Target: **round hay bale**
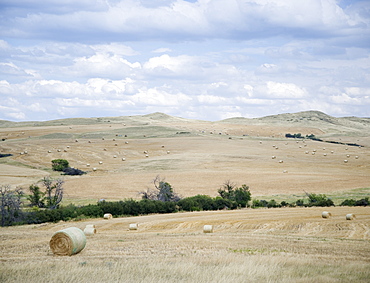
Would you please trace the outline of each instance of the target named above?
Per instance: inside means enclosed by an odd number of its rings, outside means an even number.
[[[86,228],[96,228],[96,225],[92,224],[88,224],[87,226],[86,224]]]
[[[279,163],[283,163],[283,160],[279,160]]]
[[[346,220],[354,220],[356,218],[354,214],[347,214],[346,216]]]
[[[344,160],[344,163],[348,163],[348,160]]]
[[[355,159],[358,159],[359,157],[360,156],[355,156]]]
[[[94,171],[96,171],[98,169],[94,167],[93,170]]]
[[[130,224],[129,225],[129,230],[137,230],[138,228],[138,224],[136,223],[132,223]]]
[[[276,159],[276,156],[272,156],[272,159]]]
[[[167,154],[170,154],[170,151],[167,151]]]
[[[65,229],[58,231],[53,235],[49,243],[50,247],[52,251],[55,255],[65,256],[66,255],[70,256],[78,253],[83,250],[86,244],[86,237],[84,233],[81,229],[74,227],[70,227]]]
[[[88,236],[96,234],[96,228],[92,227],[86,227],[90,225],[87,225],[84,230],[85,231],[83,231],[86,236]]]
[[[99,161],[99,164],[103,164],[103,162],[101,161]]]
[[[330,212],[324,211],[322,213],[322,218],[330,218],[332,216]]]
[[[123,158],[122,157],[122,161],[125,161],[127,159]]]
[[[203,230],[204,233],[213,233],[213,225],[204,225]]]
[[[112,218],[112,214],[108,213],[104,214],[104,219],[108,219],[108,220]]]

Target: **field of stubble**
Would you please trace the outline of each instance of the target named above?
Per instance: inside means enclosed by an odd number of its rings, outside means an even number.
[[[333,216],[329,219],[321,218],[322,208],[291,208],[182,213],[121,218],[109,220],[97,219],[87,221],[0,228],[0,282],[242,282],[369,282],[370,274],[370,208],[333,207],[329,209]],[[64,205],[71,202],[77,204],[95,203],[99,199],[116,200],[126,198],[139,198],[138,192],[150,187],[155,176],[159,175],[172,185],[176,192],[186,197],[198,194],[217,195],[217,190],[227,179],[239,185],[247,183],[254,198],[291,198],[304,196],[304,192],[350,197],[369,195],[370,161],[369,136],[354,136],[344,134],[332,136],[337,140],[362,144],[362,148],[321,142],[284,139],[284,133],[327,134],[321,127],[308,127],[240,125],[181,120],[128,120],[120,123],[74,124],[45,125],[1,128],[1,136],[7,139],[0,144],[0,153],[10,153],[14,156],[0,159],[0,183],[26,187],[45,176],[60,177],[50,170],[52,159],[61,158],[67,159],[71,166],[87,171],[86,175],[75,177],[65,177],[65,192]],[[98,233],[88,238],[86,248],[79,254],[69,257],[53,256],[47,244],[55,231],[73,226],[83,229],[86,224],[96,224]],[[214,234],[204,234],[201,227],[206,224],[214,225]],[[128,223],[139,223],[139,230],[128,231]],[[357,217],[352,221],[345,220],[346,213],[354,213]]]

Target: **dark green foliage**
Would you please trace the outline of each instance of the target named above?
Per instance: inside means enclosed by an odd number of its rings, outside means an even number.
[[[303,205],[304,207],[304,200],[300,199],[299,198],[296,202],[296,206],[302,207]]]
[[[340,205],[341,206],[370,206],[369,196],[365,198],[359,200],[349,199],[344,200]]]
[[[69,162],[67,160],[63,159],[55,159],[51,161],[52,163],[52,169],[55,171],[62,171],[67,168],[69,167]]]
[[[36,185],[31,185],[29,188],[32,194],[27,197],[30,202],[30,206],[35,206],[41,208],[45,206],[44,201],[44,197],[45,193],[41,192],[40,188]]]
[[[63,175],[81,175],[86,174],[86,172],[76,168],[68,167],[64,169],[63,170]]]
[[[271,200],[267,203],[267,207],[269,208],[273,208],[280,207],[280,205],[273,199]]]
[[[219,195],[224,199],[228,199],[229,200],[237,202],[237,206],[244,207],[246,207],[248,203],[251,199],[251,194],[249,190],[249,187],[244,184],[239,188],[237,188],[235,184],[231,183],[230,181],[226,181],[223,185],[218,191]]]
[[[327,198],[325,194],[320,194],[306,193],[309,199],[308,207],[309,206],[316,206],[325,207],[334,206],[334,202],[331,199]]]
[[[268,207],[268,202],[265,200],[253,200],[252,203],[252,208],[264,207]]]

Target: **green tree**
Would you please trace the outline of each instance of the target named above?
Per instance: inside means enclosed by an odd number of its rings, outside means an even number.
[[[69,162],[67,160],[63,159],[55,159],[51,161],[52,163],[52,169],[55,171],[63,171],[67,168],[69,167]]]
[[[246,207],[248,203],[251,199],[251,194],[249,190],[249,187],[244,184],[241,187],[237,188],[237,186],[229,180],[228,179],[218,191],[219,194],[222,198],[230,200],[236,202],[238,206],[245,207]]]
[[[35,185],[31,185],[29,188],[32,194],[27,197],[30,202],[31,207],[32,206],[35,206],[40,208],[45,206],[44,201],[44,197],[45,193],[41,192],[39,186]]]

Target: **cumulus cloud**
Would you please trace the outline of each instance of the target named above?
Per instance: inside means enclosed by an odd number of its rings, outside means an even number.
[[[346,2],[331,0],[310,0],[304,1],[278,0],[201,0],[195,1],[173,0],[118,0],[48,1],[48,5],[35,1],[18,0],[10,1],[4,0],[2,4],[2,16],[0,20],[0,97],[0,119],[28,120],[83,116],[137,114],[145,114],[149,111],[163,111],[171,115],[213,120],[240,115],[251,117],[304,110],[317,109],[332,115],[351,115],[370,116],[370,74],[370,51],[369,46],[370,30],[369,1]]]

